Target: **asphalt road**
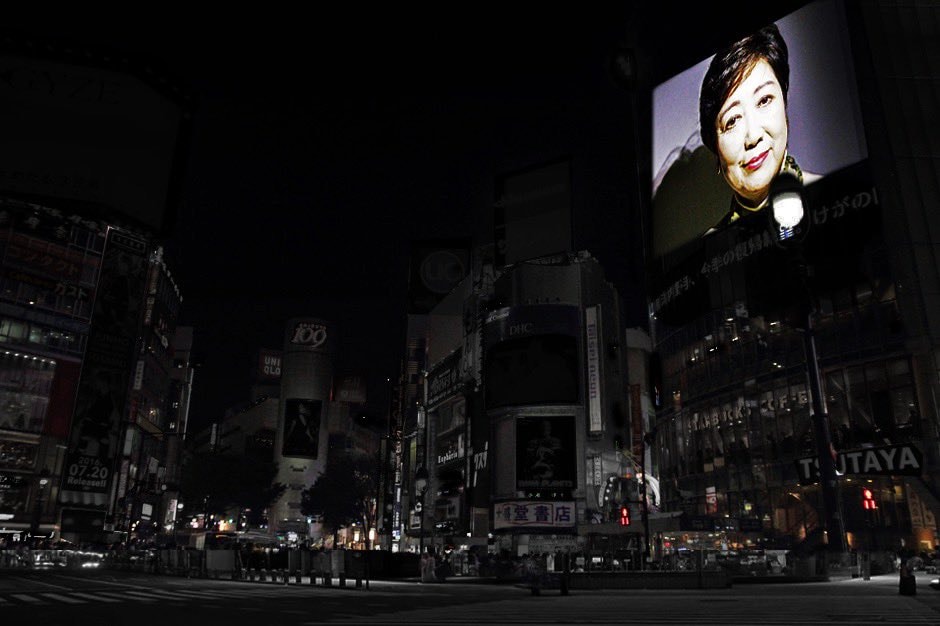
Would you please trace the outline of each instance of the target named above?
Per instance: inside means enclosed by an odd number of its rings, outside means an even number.
[[[96,625],[179,626],[186,624],[264,625],[363,624],[443,624],[447,625],[540,624],[741,624],[766,626],[825,624],[940,624],[940,592],[927,587],[928,575],[918,575],[918,596],[899,596],[896,577],[890,576],[822,583],[762,585],[740,585],[724,590],[681,591],[677,590],[575,591],[564,597],[553,591],[536,597],[514,586],[460,583],[458,578],[443,584],[427,585],[411,582],[372,581],[368,590],[177,578],[106,571],[44,571],[0,570],[0,621],[3,625],[72,626]]]

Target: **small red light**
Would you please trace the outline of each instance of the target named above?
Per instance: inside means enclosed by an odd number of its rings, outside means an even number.
[[[619,524],[622,526],[629,526],[631,522],[629,514],[629,508],[623,505],[620,509],[620,515]]]

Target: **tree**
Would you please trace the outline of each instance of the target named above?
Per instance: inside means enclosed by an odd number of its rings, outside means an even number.
[[[260,523],[263,511],[286,490],[283,484],[274,482],[278,466],[272,462],[267,462],[248,457],[209,454],[190,457],[185,463],[181,479],[182,498],[192,513],[224,514],[234,507],[240,511],[249,510],[248,521],[251,526]]]
[[[378,482],[378,465],[370,458],[362,456],[338,455],[328,459],[325,469],[312,486],[302,493],[301,512],[306,515],[321,517],[324,528],[333,534],[335,544],[338,530],[355,522],[362,522],[367,538],[370,529],[375,525],[375,505]]]

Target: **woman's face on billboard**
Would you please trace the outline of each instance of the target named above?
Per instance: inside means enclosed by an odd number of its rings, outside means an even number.
[[[749,203],[756,206],[766,199],[772,181],[780,169],[786,153],[788,137],[788,128],[785,104],[781,87],[772,68],[765,60],[761,59],[750,68],[741,82],[729,95],[719,112],[716,123],[719,164],[723,176],[734,191]]]

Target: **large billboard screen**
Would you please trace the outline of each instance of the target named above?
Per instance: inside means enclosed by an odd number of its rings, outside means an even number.
[[[683,247],[698,242],[712,229],[764,207],[771,180],[784,169],[800,173],[806,186],[866,159],[867,155],[849,39],[842,2],[828,0],[811,4],[743,38],[730,42],[722,50],[657,86],[653,91],[652,186],[652,256],[669,267],[672,259],[684,256]]]
[[[495,263],[500,267],[526,260],[572,250],[571,213],[571,169],[569,160],[565,159],[497,177],[495,185],[494,218],[494,238],[496,245]]]
[[[283,439],[282,456],[287,457],[300,457],[317,459],[319,455],[319,448],[321,424],[322,401],[311,399],[286,399],[285,406],[284,435]]]
[[[162,230],[167,209],[172,201],[177,149],[185,114],[181,106],[142,81],[126,73],[100,68],[2,53],[0,57],[0,124],[5,148],[0,154],[0,189],[33,197],[55,198],[108,207],[136,219],[140,224],[157,231]]]

